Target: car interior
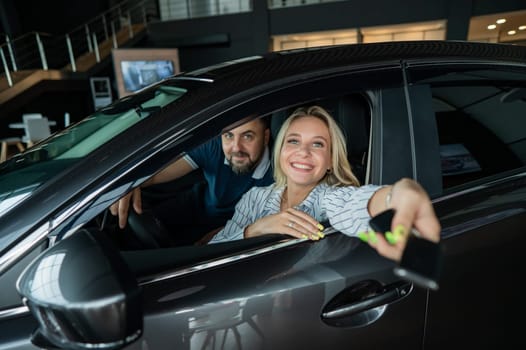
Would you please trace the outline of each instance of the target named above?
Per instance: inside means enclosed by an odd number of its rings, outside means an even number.
[[[440,140],[440,145],[456,145],[461,144],[468,150],[473,160],[477,162],[478,166],[474,171],[467,172],[466,163],[470,160],[464,159],[459,159],[457,163],[443,164],[443,172],[449,174],[443,177],[444,185],[446,188],[465,183],[469,181],[521,167],[522,163],[515,153],[492,132],[479,122],[462,111],[436,112],[436,117]],[[469,129],[469,133],[464,132]],[[484,143],[479,141],[484,139]],[[462,172],[463,168],[466,172]]]
[[[516,91],[505,82],[494,82],[490,85],[481,87],[475,83],[468,82],[461,86],[451,86],[445,87],[438,85],[432,89],[435,107],[435,116],[441,152],[442,173],[443,189],[447,189],[473,181],[485,178],[505,172],[522,168],[524,164],[524,139],[520,130],[524,130],[524,98],[510,98],[510,92]]]
[[[299,106],[316,104],[325,108],[335,119],[341,127],[345,135],[349,161],[356,176],[362,184],[366,182],[367,154],[368,156],[371,110],[367,98],[359,93],[342,96],[332,97],[292,106],[276,111],[270,115],[271,145],[285,119]],[[131,234],[123,234],[117,227],[116,218],[110,215],[106,215],[106,226],[111,227],[110,234],[122,251],[129,251],[164,248],[173,246],[170,237],[173,233],[169,232],[150,214],[138,214],[130,210],[127,227],[123,229]],[[205,182],[202,172],[198,169],[183,177],[167,183],[150,186],[142,190],[143,208],[153,206],[161,201],[174,196],[179,192],[188,190],[194,186],[202,186]],[[208,250],[215,256],[228,252],[234,252],[247,243],[233,243],[218,245],[226,247],[219,249],[215,247],[203,246],[198,255],[193,249],[189,249],[179,256],[186,264],[196,259],[202,260]],[[264,242],[270,242],[288,238],[281,235],[270,235],[249,240],[256,246],[260,245]],[[170,264],[173,266],[174,262],[172,257]],[[200,242],[196,245],[202,245],[206,242]]]
[[[526,163],[526,144],[524,136],[525,124],[524,112],[525,108],[524,79],[523,73],[514,69],[490,68],[474,66],[459,70],[449,68],[439,69],[412,69],[412,78],[415,82],[414,86],[429,86],[432,98],[431,103],[437,128],[442,176],[442,192],[456,191],[455,188],[493,177],[494,178],[505,172],[512,172],[523,168]]]

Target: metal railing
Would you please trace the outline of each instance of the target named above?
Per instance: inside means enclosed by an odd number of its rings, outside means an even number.
[[[147,23],[153,19],[158,20],[173,20],[212,16],[253,11],[253,0],[126,0],[119,3],[87,22],[62,35],[55,35],[39,32],[30,32],[14,39],[5,34],[0,34],[0,91],[5,86],[10,87],[25,76],[27,71],[55,69],[74,72],[85,69],[85,67],[79,67],[79,59],[90,55],[90,62],[96,63],[103,59],[100,50],[101,44],[115,48],[119,47],[123,34],[131,38],[139,31],[144,29]],[[269,9],[307,5],[346,0],[266,0]]]
[[[156,0],[147,0],[139,1],[127,0],[121,2],[87,22],[62,35],[55,35],[39,32],[29,32],[13,40],[4,34],[3,42],[0,46],[0,56],[3,74],[10,88],[16,82],[14,76],[22,71],[26,71],[55,69],[75,72],[79,70],[78,60],[84,56],[88,55],[95,59],[96,64],[102,60],[100,49],[102,44],[115,48],[119,47],[119,37],[125,37],[132,38],[138,31],[146,28],[146,24],[151,20],[160,18]]]

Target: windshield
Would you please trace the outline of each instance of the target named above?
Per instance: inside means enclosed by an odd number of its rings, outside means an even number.
[[[109,106],[101,109],[81,121],[62,131],[55,134],[46,140],[0,164],[0,216],[13,207],[42,184],[75,164],[83,158],[104,144],[136,123],[159,111],[165,106],[178,99],[185,94],[187,90],[177,87],[160,85],[141,93],[128,96]]]

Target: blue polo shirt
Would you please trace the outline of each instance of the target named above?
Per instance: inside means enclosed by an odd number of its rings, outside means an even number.
[[[230,219],[234,212],[235,206],[244,193],[254,186],[266,186],[274,182],[272,172],[268,147],[266,147],[262,158],[260,162],[252,172],[244,174],[237,174],[233,172],[222,150],[221,137],[218,137],[190,151],[184,158],[195,169],[201,168],[208,185],[205,190],[204,201],[205,212],[209,216],[225,216]]]

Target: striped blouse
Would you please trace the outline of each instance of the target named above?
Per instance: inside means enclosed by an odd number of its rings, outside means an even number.
[[[349,236],[355,236],[358,232],[369,230],[368,221],[370,217],[367,207],[369,199],[380,186],[373,185],[336,187],[321,183],[312,190],[304,201],[294,208],[309,214],[319,222],[328,220],[334,228]],[[253,223],[260,218],[280,212],[281,197],[284,187],[277,188],[274,184],[266,187],[254,187],[244,194],[236,206],[234,215],[226,224],[224,228],[214,236],[210,243],[215,243],[243,239],[245,227]]]

